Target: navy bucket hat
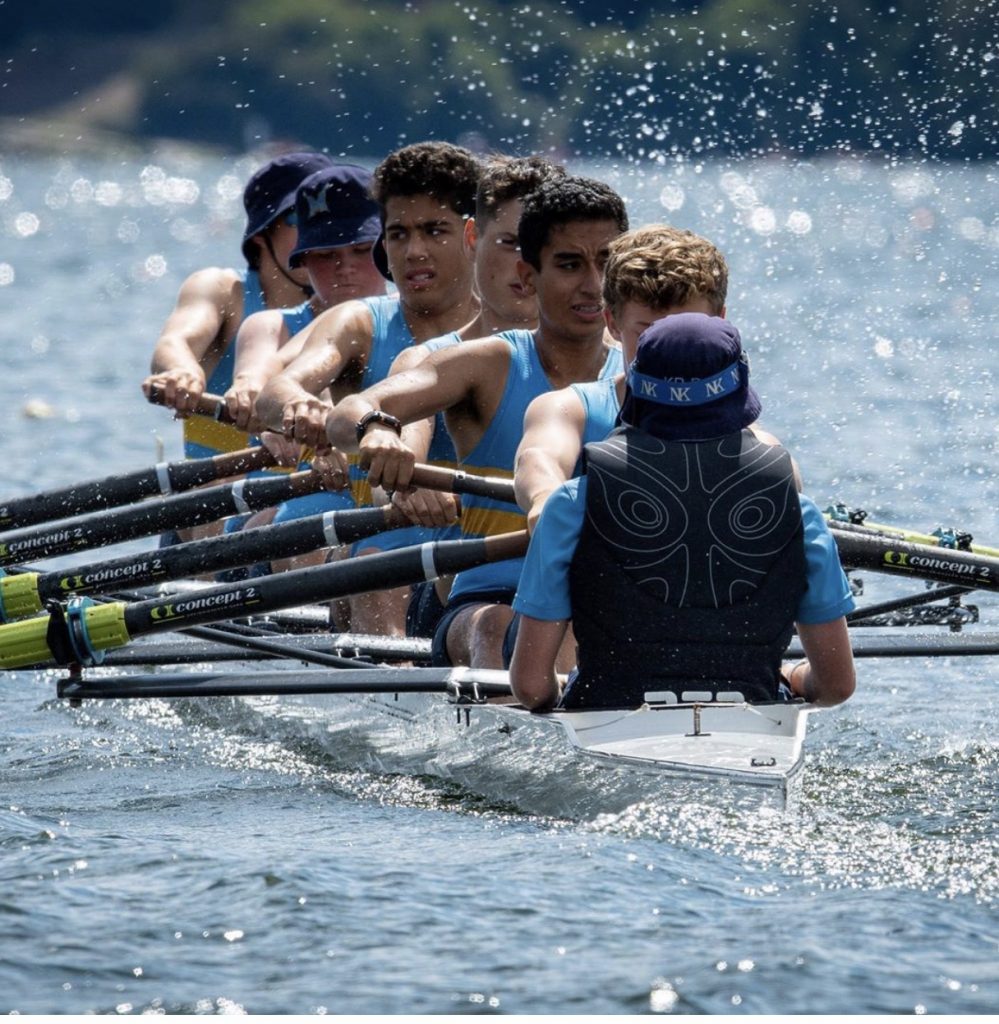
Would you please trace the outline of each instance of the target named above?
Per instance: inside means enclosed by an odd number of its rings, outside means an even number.
[[[369,194],[372,178],[370,172],[357,165],[334,163],[306,178],[298,188],[295,206],[298,229],[298,243],[289,258],[290,267],[301,266],[303,255],[311,251],[324,250],[366,242],[374,242],[381,233],[379,206]]]
[[[760,416],[761,404],[758,394],[749,384],[749,366],[737,328],[727,320],[698,313],[683,313],[668,316],[655,322],[640,335],[636,357],[629,370],[624,402],[620,414],[621,424],[635,427],[666,441],[701,441],[738,431],[750,425]]]
[[[251,238],[262,232],[278,218],[293,208],[298,187],[310,175],[332,164],[332,160],[322,153],[308,151],[285,153],[270,161],[255,172],[244,189],[243,201],[247,216],[247,222],[243,237],[242,250],[248,263],[252,262],[253,251],[249,244]]]

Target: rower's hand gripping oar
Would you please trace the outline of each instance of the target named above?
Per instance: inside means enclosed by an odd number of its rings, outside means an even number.
[[[55,602],[48,615],[0,626],[0,669],[12,669],[49,663],[90,665],[99,664],[105,650],[122,646],[138,636],[341,597],[375,589],[389,589],[454,573],[488,562],[519,557],[526,552],[528,540],[526,530],[482,539],[432,542],[393,551],[265,577],[246,583],[210,588],[192,595],[163,597],[129,604],[118,602],[100,605],[85,597],[71,600],[65,610]]]
[[[287,522],[184,543],[47,573],[27,572],[0,578],[0,622],[11,622],[41,612],[50,600],[120,590],[123,586],[138,587],[280,558],[288,558],[324,547],[334,547],[355,542],[387,529],[408,525],[408,521],[393,505],[370,508],[338,510]]]
[[[318,472],[309,471],[265,478],[244,479],[165,498],[151,499],[127,508],[96,512],[42,528],[11,531],[0,535],[0,566],[15,564],[26,559],[42,559],[56,555],[114,544],[168,530],[208,522],[228,516],[266,508],[323,489]]]
[[[221,423],[234,425],[234,421],[228,410],[225,400],[222,396],[206,392],[200,396],[193,410],[183,415],[196,415],[203,416]],[[152,388],[146,397],[149,403],[163,407],[171,408],[167,403],[165,393],[162,389]]]
[[[11,499],[0,504],[0,530],[17,529],[131,503],[153,496],[166,496],[190,490],[229,476],[236,476],[273,465],[277,460],[264,446],[258,446],[201,459],[164,462],[149,468],[75,484],[34,495]]]

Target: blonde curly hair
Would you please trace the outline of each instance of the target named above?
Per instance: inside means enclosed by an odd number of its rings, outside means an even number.
[[[722,254],[712,243],[688,230],[656,224],[626,232],[612,241],[604,273],[603,298],[612,313],[618,314],[626,302],[635,301],[655,309],[663,309],[688,303],[696,296],[702,296],[710,303],[714,314],[720,315],[725,305],[728,280],[728,267]]]

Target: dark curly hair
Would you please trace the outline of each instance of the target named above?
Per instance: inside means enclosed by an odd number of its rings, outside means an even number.
[[[611,220],[615,222],[621,232],[628,230],[628,219],[623,199],[602,181],[576,176],[566,176],[550,178],[524,200],[524,208],[519,225],[518,236],[522,259],[541,270],[540,253],[550,239],[552,229],[571,222],[582,221]]]
[[[541,156],[517,157],[498,155],[489,158],[480,176],[475,204],[475,217],[478,222],[495,219],[500,206],[512,200],[522,200],[551,177],[564,176],[566,172],[563,166]]]
[[[387,200],[399,196],[431,195],[445,203],[455,212],[464,217],[472,217],[475,207],[475,198],[481,167],[480,163],[469,150],[444,142],[428,141],[409,145],[389,154],[374,171],[371,195],[380,206],[383,222]]]

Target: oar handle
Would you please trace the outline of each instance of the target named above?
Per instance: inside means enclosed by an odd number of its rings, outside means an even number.
[[[222,423],[233,424],[234,420],[229,413],[224,397],[207,392],[202,394],[195,404],[192,414],[204,416]],[[169,408],[163,389],[154,387],[150,389],[146,399],[152,404]]]
[[[474,475],[458,470],[418,463],[414,468],[413,482],[416,486],[430,489],[446,491],[457,494],[469,494],[515,503],[513,481],[509,479]]]

